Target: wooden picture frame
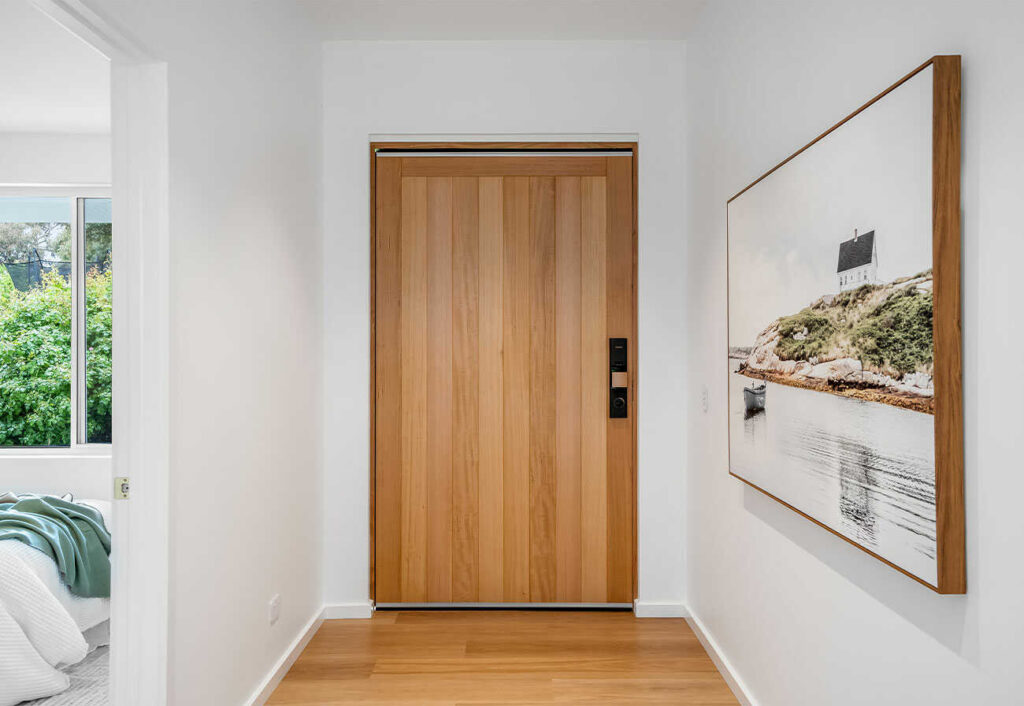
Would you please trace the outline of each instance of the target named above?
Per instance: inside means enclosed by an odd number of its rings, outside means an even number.
[[[931,269],[929,285],[933,301],[932,330],[933,361],[930,384],[934,383],[931,407],[934,413],[934,579],[919,575],[848,532],[841,531],[814,511],[764,487],[734,467],[735,381],[730,364],[730,451],[729,470],[730,474],[918,582],[941,594],[965,594],[966,582],[962,384],[960,194],[961,148],[961,58],[958,54],[932,57],[744,188],[727,201],[727,305],[733,309],[733,287],[744,286],[731,281],[736,275],[729,249],[734,248],[730,209],[738,208],[739,200],[791,163],[918,76],[931,68]],[[758,400],[757,393],[765,388],[751,383],[750,401],[744,398],[744,415],[761,412],[770,413],[770,399],[766,412],[764,392]],[[788,335],[780,323],[792,317],[779,317],[774,341],[808,335],[807,328]],[[852,294],[843,300],[844,289],[821,307],[852,300]],[[911,276],[876,286],[881,291],[908,279],[916,290]],[[746,348],[730,347],[730,360],[739,360]],[[746,360],[735,364],[738,371],[750,375]],[[823,384],[840,385],[843,381],[829,377]],[[861,377],[877,375],[867,371],[861,360]],[[729,311],[730,346],[734,319]],[[843,268],[843,242],[840,246],[839,268]],[[839,285],[843,286],[843,269],[838,270]],[[859,484],[857,492],[868,493],[872,491]],[[871,253],[872,264],[877,269],[876,254]],[[750,355],[758,356],[761,351],[755,346]],[[872,249],[875,245],[874,231],[870,232]],[[860,242],[855,230],[852,241]],[[778,343],[770,344],[773,354]]]

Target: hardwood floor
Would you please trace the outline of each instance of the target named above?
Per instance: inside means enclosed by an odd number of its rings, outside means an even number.
[[[684,619],[637,619],[629,612],[467,611],[380,611],[370,620],[326,620],[267,703],[273,704],[426,704],[456,706],[475,704],[734,704],[738,703]]]

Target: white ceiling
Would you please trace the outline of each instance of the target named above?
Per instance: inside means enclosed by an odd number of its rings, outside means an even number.
[[[300,0],[317,24],[317,30],[324,39],[386,39],[457,40],[480,39],[680,39],[686,36],[696,20],[704,0]]]
[[[110,129],[110,100],[109,63],[105,58],[36,9],[28,0],[0,0],[0,132],[108,133]]]

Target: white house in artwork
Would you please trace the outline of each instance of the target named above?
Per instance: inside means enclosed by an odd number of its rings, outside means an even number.
[[[875,231],[870,231],[859,236],[855,229],[853,238],[840,243],[837,270],[837,278],[838,288],[840,292],[854,289],[865,284],[873,284],[877,282],[877,250],[875,240]]]

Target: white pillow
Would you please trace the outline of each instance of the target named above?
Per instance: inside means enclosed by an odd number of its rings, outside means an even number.
[[[17,623],[0,603],[0,706],[14,706],[23,701],[51,696],[65,691],[70,685],[69,677],[47,664],[30,643]]]

